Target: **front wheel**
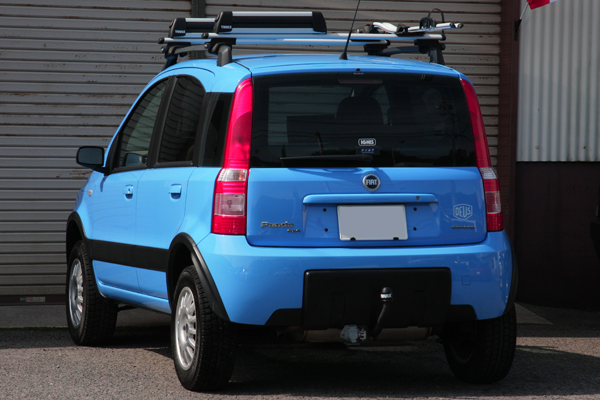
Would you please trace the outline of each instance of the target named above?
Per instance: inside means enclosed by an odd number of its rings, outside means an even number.
[[[194,266],[190,266],[183,270],[178,280],[173,299],[175,307],[172,313],[171,330],[171,336],[174,364],[180,382],[187,389],[197,391],[209,391],[222,388],[227,384],[232,374],[235,360],[236,340],[236,325],[222,319],[212,311]]]
[[[80,345],[95,346],[104,344],[112,337],[116,324],[118,309],[118,304],[112,300],[106,299],[101,295],[97,288],[93,271],[84,243],[80,241],[74,245],[68,260],[68,268],[66,286],[66,309],[69,331],[74,342]]]
[[[517,325],[515,308],[513,307],[507,314],[494,319],[477,321],[468,323],[452,324],[446,327],[442,339],[447,360],[452,371],[457,378],[463,381],[473,383],[489,383],[501,380],[507,375],[511,367],[515,353]]]

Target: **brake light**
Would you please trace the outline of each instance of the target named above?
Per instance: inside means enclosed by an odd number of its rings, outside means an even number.
[[[228,126],[223,166],[216,180],[213,207],[212,232],[217,234],[240,235],[246,235],[246,213],[247,185],[250,163],[250,151],[252,120],[253,88],[251,79],[247,79],[238,85],[233,98]]]
[[[503,218],[501,207],[500,187],[497,175],[491,163],[484,123],[476,93],[471,83],[465,80],[461,79],[469,110],[472,127],[477,166],[482,176],[485,196],[486,213],[487,231],[500,231],[504,229]]]

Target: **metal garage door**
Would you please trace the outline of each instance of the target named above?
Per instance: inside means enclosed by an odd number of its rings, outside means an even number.
[[[165,34],[172,18],[190,15],[190,1],[109,0],[97,1],[69,0],[0,0],[0,27],[2,39],[0,43],[0,303],[24,301],[49,302],[62,300],[65,267],[64,242],[65,221],[74,205],[74,199],[88,172],[79,168],[74,162],[75,150],[82,145],[106,145],[123,116],[141,89],[161,68],[163,60],[156,40]]]

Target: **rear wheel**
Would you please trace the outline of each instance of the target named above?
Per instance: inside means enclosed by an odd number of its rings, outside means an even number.
[[[74,246],[68,260],[68,269],[66,287],[66,308],[69,331],[74,342],[80,345],[92,346],[105,344],[112,337],[116,325],[118,306],[116,302],[103,298],[97,288],[92,267],[83,243],[79,241]]]
[[[235,359],[236,341],[236,325],[222,319],[212,311],[194,266],[190,266],[183,270],[178,280],[173,299],[175,307],[172,313],[171,334],[174,364],[180,382],[187,389],[197,391],[208,391],[222,388],[227,384],[232,374]]]
[[[457,378],[465,382],[478,383],[489,383],[501,380],[506,376],[510,369],[513,361],[516,345],[516,314],[514,306],[508,313],[498,318],[467,323],[453,324],[446,327],[443,338],[445,353],[450,367]]]

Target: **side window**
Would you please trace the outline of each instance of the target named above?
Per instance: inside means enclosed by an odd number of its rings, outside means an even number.
[[[192,161],[194,151],[196,143],[196,139],[205,92],[201,83],[193,77],[182,76],[177,78],[167,113],[164,127],[159,149],[158,163]]]
[[[207,111],[207,118],[209,122],[204,142],[204,154],[202,158],[202,166],[206,166],[217,167],[222,165],[222,159],[224,151],[229,114],[233,96],[231,93],[217,93],[209,96]]]
[[[147,160],[153,131],[167,83],[167,81],[163,81],[158,84],[148,91],[133,111],[122,131],[119,154],[116,167],[126,167],[146,164]]]

